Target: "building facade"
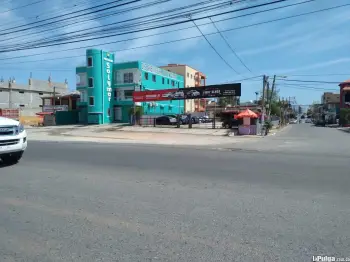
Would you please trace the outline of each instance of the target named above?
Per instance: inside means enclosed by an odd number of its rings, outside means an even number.
[[[321,97],[321,102],[322,106],[320,111],[324,116],[324,120],[329,124],[335,124],[337,119],[339,118],[340,108],[340,94],[329,92],[324,92],[324,93]]]
[[[206,76],[201,72],[187,65],[175,64],[169,64],[166,66],[159,67],[169,71],[183,76],[184,78],[184,82],[185,88],[196,87],[202,87],[206,85]],[[187,113],[198,112],[203,112],[205,111],[206,103],[206,99],[195,99],[191,100],[186,100],[185,103],[185,112]]]
[[[19,84],[13,79],[6,81],[0,79],[0,108],[7,108],[20,109],[20,116],[33,116],[37,113],[42,111],[42,97],[47,96],[53,95],[54,89],[57,94],[62,94],[68,92],[68,85],[67,81],[61,82],[51,82],[51,79],[46,80],[40,80],[29,78],[28,80],[28,84]]]
[[[340,108],[350,108],[350,79],[339,84],[340,88]]]
[[[114,55],[103,50],[91,49],[86,51],[86,66],[76,67],[77,81],[76,89],[81,93],[81,98],[78,104],[80,111],[79,119],[82,123],[97,124],[102,124],[114,122],[126,123],[130,121],[131,111],[136,107],[140,107],[144,115],[154,116],[166,114],[179,114],[184,113],[184,101],[160,101],[154,102],[134,103],[132,97],[134,91],[141,91],[167,89],[184,88],[184,80],[182,76],[140,61],[116,63]]]

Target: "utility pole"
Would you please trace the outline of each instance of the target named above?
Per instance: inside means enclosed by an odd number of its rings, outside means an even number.
[[[262,98],[262,106],[261,123],[262,127],[261,130],[261,134],[263,137],[264,133],[264,121],[265,105],[265,89],[268,78],[266,75],[263,75],[263,89],[262,93],[263,91]]]
[[[12,109],[12,80],[10,76],[8,83],[9,93],[9,109]]]
[[[268,113],[268,117],[270,117],[271,111],[271,105],[272,99],[275,89],[275,85],[276,75],[274,75],[273,81],[272,85],[271,92],[269,99],[269,106]]]

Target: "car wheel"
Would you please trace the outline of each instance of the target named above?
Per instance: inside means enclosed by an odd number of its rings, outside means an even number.
[[[17,164],[15,163],[19,162],[23,155],[23,151],[19,152],[18,152],[5,155],[1,157],[1,158],[3,162],[3,163],[8,164]]]

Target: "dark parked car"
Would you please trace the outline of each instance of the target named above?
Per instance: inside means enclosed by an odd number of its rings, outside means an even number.
[[[156,125],[175,125],[177,123],[177,119],[173,117],[169,116],[163,116],[156,118]]]

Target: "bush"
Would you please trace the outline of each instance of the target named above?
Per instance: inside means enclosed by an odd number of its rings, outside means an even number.
[[[265,121],[264,125],[265,129],[270,130],[273,126],[272,122],[269,120],[267,121]]]
[[[346,125],[350,125],[350,109],[348,108],[342,108],[341,110],[340,108],[340,113],[339,124],[343,126]]]

